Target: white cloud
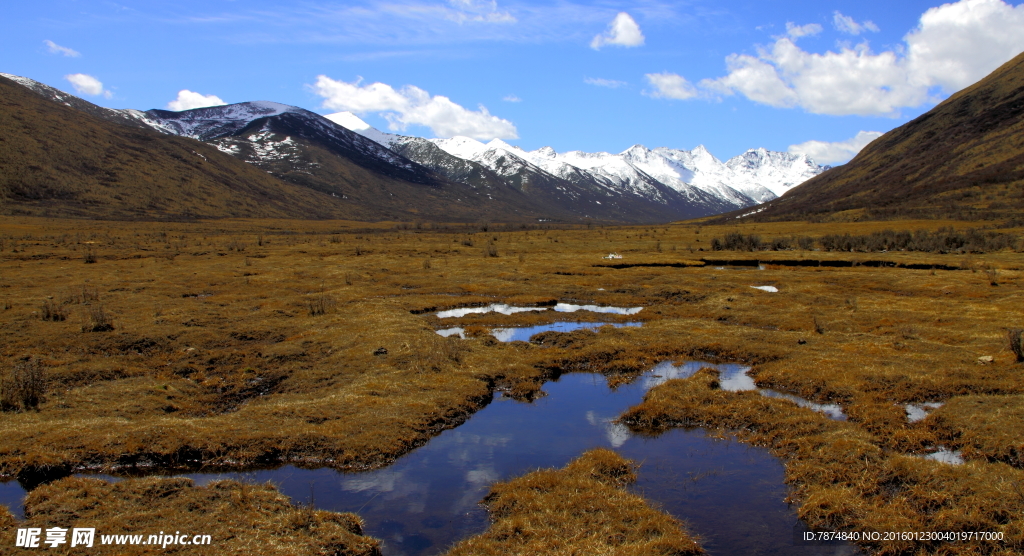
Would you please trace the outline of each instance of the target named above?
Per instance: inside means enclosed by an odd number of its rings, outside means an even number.
[[[521,102],[522,99],[517,96],[513,94],[509,94],[511,95],[506,95],[502,100],[506,102],[510,102],[515,103]]]
[[[638,25],[632,17],[625,12],[618,13],[610,24],[608,29],[605,33],[595,36],[590,43],[590,47],[596,50],[605,45],[614,45],[628,47],[636,47],[644,44],[645,39]]]
[[[679,75],[667,72],[662,73],[645,74],[646,79],[655,90],[647,94],[652,97],[657,98],[684,100],[692,98],[699,94],[696,88],[683,77]]]
[[[833,20],[834,27],[841,32],[853,35],[858,35],[865,31],[878,32],[881,30],[871,21],[867,20],[862,23],[856,22],[852,17],[844,15],[838,11],[835,10]]]
[[[599,78],[590,78],[588,77],[583,79],[586,84],[602,87],[611,88],[616,88],[627,85],[627,82],[623,81],[609,79]]]
[[[406,86],[398,90],[384,83],[374,83],[363,86],[360,79],[352,83],[335,80],[321,74],[311,89],[324,99],[322,107],[358,113],[375,112],[381,113],[389,123],[389,130],[402,131],[409,125],[421,125],[429,127],[437,137],[465,136],[482,140],[519,138],[513,122],[491,115],[482,104],[475,112],[451,101],[447,96],[432,96],[426,91],[414,86]]]
[[[835,142],[826,142],[813,140],[798,144],[789,146],[788,151],[795,154],[803,154],[820,164],[837,164],[847,162],[872,141],[884,134],[876,131],[861,131],[854,137],[845,141]]]
[[[102,82],[90,75],[78,73],[66,75],[64,79],[68,80],[79,94],[94,96],[102,95],[108,99],[112,97],[112,93],[108,90],[104,89]]]
[[[790,22],[786,23],[787,36],[791,39],[795,40],[805,36],[813,36],[821,33],[823,29],[821,25],[813,23],[801,26],[798,26]]]
[[[203,95],[197,92],[193,92],[186,89],[179,91],[176,99],[167,103],[167,109],[174,111],[181,111],[205,107],[225,105],[224,101],[215,95]]]
[[[506,11],[499,11],[496,0],[449,0],[449,3],[454,9],[446,13],[446,17],[461,24],[468,22],[501,23],[516,23],[516,18]]]
[[[1024,4],[1014,7],[1001,0],[961,0],[927,10],[922,16],[918,26],[904,37],[905,45],[878,53],[872,52],[867,42],[819,54],[805,51],[795,44],[792,26],[789,36],[777,38],[772,46],[758,49],[756,55],[732,54],[726,58],[728,75],[715,79],[703,79],[698,85],[709,92],[725,95],[740,94],[756,102],[778,107],[800,107],[812,113],[844,115],[898,116],[901,109],[938,101],[937,93],[950,94],[977,81],[1024,50]]]
[[[43,42],[47,45],[49,54],[60,54],[67,57],[80,57],[80,53],[70,48],[61,46],[50,40],[44,40]]]

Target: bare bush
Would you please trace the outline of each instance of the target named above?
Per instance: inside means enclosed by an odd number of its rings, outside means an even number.
[[[43,369],[36,358],[28,357],[17,362],[9,372],[0,377],[0,409],[6,411],[27,410],[36,408],[43,399],[46,381]]]
[[[1015,354],[1017,362],[1024,362],[1024,330],[1020,329],[1009,329],[1007,335],[1010,349]]]
[[[320,290],[308,299],[307,302],[308,311],[310,316],[318,316],[326,314],[334,305],[334,302],[333,298],[326,294],[323,286],[325,285],[321,284]]]
[[[107,313],[102,305],[95,305],[90,308],[87,322],[82,327],[82,332],[102,332],[114,330],[111,315]]]
[[[493,241],[489,241],[487,245],[484,250],[484,257],[497,257],[499,256],[497,248]]]
[[[53,300],[48,299],[43,302],[41,309],[41,319],[47,321],[65,321],[69,314],[68,309],[62,304],[54,302]]]

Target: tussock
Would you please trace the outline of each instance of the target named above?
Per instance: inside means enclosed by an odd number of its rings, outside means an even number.
[[[642,498],[627,491],[625,486],[635,481],[636,464],[607,449],[595,449],[584,454],[561,470],[543,469],[504,483],[495,484],[483,501],[493,522],[485,533],[460,542],[448,552],[447,556],[490,555],[591,555],[601,554],[659,556],[697,555],[705,553],[695,539],[685,532],[682,524],[673,518],[652,508]]]

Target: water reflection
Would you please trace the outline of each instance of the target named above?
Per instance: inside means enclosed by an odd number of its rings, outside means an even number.
[[[709,365],[703,362],[680,365],[662,364],[633,383],[611,390],[601,375],[569,374],[543,386],[548,395],[530,404],[499,397],[458,428],[446,431],[386,469],[360,473],[340,473],[325,469],[307,470],[292,467],[241,474],[192,474],[201,484],[222,477],[271,482],[298,502],[310,500],[322,509],[357,512],[366,522],[365,533],[383,539],[385,555],[417,556],[441,553],[457,540],[484,531],[489,521],[478,503],[493,482],[521,475],[541,467],[561,467],[590,447],[613,447],[625,456],[643,462],[636,489],[688,524],[704,538],[710,554],[780,554],[817,555],[836,554],[836,547],[793,546],[793,529],[799,524],[794,511],[782,502],[787,493],[781,463],[763,449],[706,436],[702,430],[674,430],[654,439],[636,437],[614,420],[627,408],[640,402],[647,388],[664,381],[671,370],[681,375]],[[745,377],[746,366],[717,365],[723,376]]]
[[[627,315],[633,315],[639,313],[644,307],[623,308],[611,306],[583,305],[576,305],[564,303],[558,303],[553,309],[558,312],[569,312],[586,311],[600,313]]]
[[[928,403],[914,404],[906,404],[904,408],[907,415],[908,422],[916,422],[925,419],[931,411],[942,406],[943,402],[926,402]]]
[[[611,447],[642,464],[634,489],[671,514],[687,522],[712,556],[733,554],[819,556],[857,553],[852,546],[796,546],[793,541],[793,530],[801,526],[794,510],[783,502],[787,494],[782,463],[764,449],[706,435],[702,430],[673,429],[656,438],[637,437],[614,420],[628,408],[640,402],[647,389],[672,377],[688,376],[705,366],[717,367],[728,388],[749,389],[747,367],[690,362],[680,365],[662,364],[630,384],[612,390],[599,374],[567,374],[543,387],[548,395],[528,404],[499,397],[458,428],[448,430],[386,468],[369,472],[343,473],[328,469],[302,469],[291,466],[241,473],[189,474],[199,485],[226,478],[258,483],[271,482],[297,503],[311,502],[320,509],[357,512],[366,522],[365,533],[382,539],[384,553],[389,556],[424,556],[442,553],[454,542],[485,530],[488,524],[486,513],[478,504],[492,483],[518,476],[542,467],[560,467],[592,447]]]
[[[789,400],[801,407],[805,407],[822,413],[834,420],[846,420],[847,418],[841,406],[837,404],[819,404],[791,394],[784,393],[769,389],[761,389],[756,386],[753,378],[746,375],[751,367],[735,364],[724,364],[715,366],[719,371],[719,382],[722,390],[731,391],[743,391],[758,390],[763,396]],[[659,363],[644,379],[645,387],[651,388],[674,378],[688,378],[700,369],[709,365],[705,363],[695,362],[690,362],[680,365],[670,361]]]
[[[618,327],[628,326],[633,327],[639,327],[642,323],[615,323],[593,322],[555,322],[555,323],[526,327],[520,327],[500,328],[492,329],[491,334],[497,339],[503,342],[520,341],[528,341],[533,336],[540,333],[552,331],[557,332],[570,332],[583,329],[595,329],[607,325]]]
[[[535,311],[546,311],[548,307],[518,307],[505,304],[493,304],[483,307],[459,308],[436,312],[436,317],[442,318],[464,317],[470,314],[483,314],[493,312],[509,315],[522,312]],[[625,308],[612,306],[586,305],[577,305],[565,303],[558,303],[552,308],[557,312],[569,312],[586,311],[598,313],[612,314],[631,315],[639,313],[644,307]]]

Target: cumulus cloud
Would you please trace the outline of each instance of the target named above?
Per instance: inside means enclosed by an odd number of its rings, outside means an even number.
[[[511,102],[516,103],[521,102],[522,99],[517,96],[513,94],[509,94],[511,95],[506,95],[502,100],[506,102]]]
[[[594,37],[590,43],[590,47],[597,50],[606,45],[612,45],[628,47],[636,47],[644,44],[645,39],[638,25],[632,17],[625,12],[619,12],[610,24],[607,31]]]
[[[876,131],[861,131],[854,137],[845,141],[835,142],[826,142],[813,140],[798,144],[789,146],[788,151],[794,154],[803,154],[820,164],[839,164],[847,162],[872,141],[884,134]]]
[[[66,75],[65,79],[69,81],[77,92],[84,95],[97,96],[102,95],[106,98],[111,98],[112,94],[109,90],[105,90],[102,83],[94,77],[86,74],[79,73],[75,74]]]
[[[938,101],[938,93],[950,94],[977,81],[1024,50],[1024,4],[1015,7],[1000,0],[962,0],[927,10],[921,17],[918,26],[904,37],[905,45],[878,53],[872,51],[867,42],[819,54],[805,51],[796,45],[792,26],[787,36],[777,38],[772,46],[757,49],[757,54],[731,54],[726,59],[728,74],[720,78],[701,80],[699,87],[718,95],[740,94],[756,102],[778,107],[800,107],[812,113],[844,115],[898,116],[901,109]]]
[[[609,79],[599,78],[590,78],[588,77],[583,79],[586,84],[602,87],[611,88],[616,88],[627,85],[627,82]]]
[[[361,79],[351,83],[335,80],[321,74],[312,88],[314,93],[324,98],[323,107],[331,109],[361,113],[373,112],[380,113],[389,123],[389,129],[393,131],[404,131],[408,125],[422,125],[428,127],[438,137],[465,136],[481,140],[518,138],[517,130],[512,122],[490,114],[481,104],[476,111],[468,109],[443,96],[432,96],[426,91],[414,86],[406,86],[397,90],[389,85],[379,82],[361,86]]]
[[[813,23],[801,26],[796,25],[790,22],[786,23],[787,36],[791,39],[795,40],[805,36],[813,36],[821,33],[823,29],[821,25]]]
[[[61,46],[50,40],[43,40],[44,44],[48,47],[48,52],[52,54],[60,54],[67,57],[80,57],[80,53],[70,48]]]
[[[186,89],[179,91],[176,99],[167,103],[167,109],[174,111],[181,111],[213,106],[226,105],[224,101],[215,95],[203,95],[197,92],[193,92]]]
[[[696,88],[683,77],[674,73],[665,72],[659,73],[646,74],[645,77],[654,90],[645,94],[655,98],[661,98],[683,100],[689,99],[695,97],[699,94]]]
[[[877,32],[881,31],[870,19],[858,24],[852,17],[844,15],[838,11],[834,11],[833,23],[836,29],[844,33],[854,35],[858,35],[865,31]]]

